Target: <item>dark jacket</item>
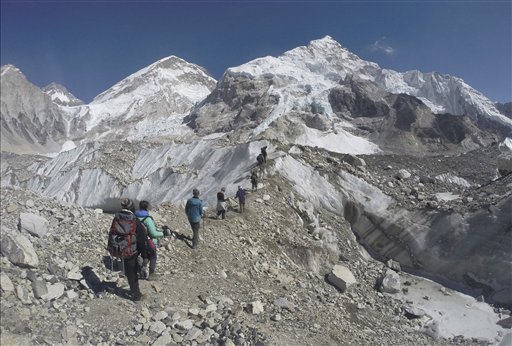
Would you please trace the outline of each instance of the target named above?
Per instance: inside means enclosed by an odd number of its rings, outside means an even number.
[[[238,198],[240,203],[245,203],[245,201],[246,193],[244,189],[240,188],[239,190],[238,188],[235,198]]]
[[[225,196],[223,192],[221,191],[220,190],[217,194],[217,201],[226,202]]]

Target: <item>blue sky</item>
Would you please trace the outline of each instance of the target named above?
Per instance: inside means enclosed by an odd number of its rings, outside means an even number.
[[[218,80],[226,68],[239,65],[259,57],[270,55],[276,56],[298,46],[307,45],[309,41],[329,35],[361,58],[378,63],[382,67],[402,72],[415,69],[425,72],[435,71],[460,77],[492,100],[503,102],[512,101],[511,83],[512,1],[408,1],[300,1],[296,0],[282,1],[184,1],[162,0],[158,1],[50,0],[29,1],[21,0],[1,0],[1,64],[12,64],[19,68],[32,83],[42,87],[54,81],[63,85],[77,97],[87,102],[130,74],[166,56],[175,55],[206,68]]]

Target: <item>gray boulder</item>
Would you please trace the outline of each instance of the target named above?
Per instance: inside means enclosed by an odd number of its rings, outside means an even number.
[[[39,263],[39,260],[37,255],[32,244],[29,239],[21,234],[17,234],[7,231],[2,236],[1,249],[1,253],[9,259],[9,261],[16,265],[24,267],[37,267]]]
[[[342,292],[343,292],[352,285],[357,282],[354,276],[351,271],[347,268],[341,265],[335,265],[332,270],[327,277],[328,282],[337,288]]]
[[[20,213],[20,229],[26,231],[32,235],[41,238],[45,236],[48,231],[49,222],[44,218],[38,215],[31,213]]]

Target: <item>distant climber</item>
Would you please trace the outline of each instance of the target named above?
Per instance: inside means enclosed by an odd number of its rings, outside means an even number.
[[[225,219],[227,207],[227,201],[225,197],[225,187],[222,187],[220,191],[217,194],[217,209],[216,207],[217,213],[217,218],[222,217],[220,218]]]
[[[266,163],[267,159],[267,150],[266,152],[267,146],[265,146],[261,148],[261,154],[263,158],[263,162]]]
[[[246,191],[240,186],[238,186],[238,189],[235,198],[238,198],[239,202],[239,212],[242,213],[245,211],[245,207]]]
[[[200,193],[198,189],[193,189],[193,194],[192,198],[188,199],[185,208],[186,213],[193,232],[192,245],[193,250],[197,247],[199,239],[199,231],[201,219],[203,215],[203,202],[199,198]]]
[[[262,154],[260,153],[257,157],[257,162],[258,166],[259,166],[263,165],[264,161],[264,158]]]
[[[253,171],[250,178],[252,187],[252,190],[256,190],[257,192],[258,180],[257,173],[254,171]]]

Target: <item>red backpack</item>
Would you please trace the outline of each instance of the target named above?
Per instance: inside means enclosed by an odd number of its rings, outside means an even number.
[[[119,258],[126,258],[131,257],[137,254],[137,240],[136,236],[137,228],[137,219],[132,213],[117,213],[113,221],[110,229],[108,238],[107,249],[111,255],[111,256]]]

